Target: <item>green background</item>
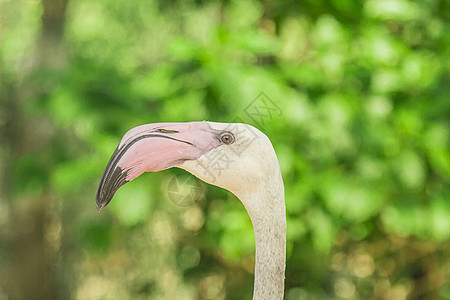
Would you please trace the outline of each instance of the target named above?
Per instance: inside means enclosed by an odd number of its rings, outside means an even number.
[[[123,134],[130,128],[145,123],[206,120],[228,122],[238,120],[256,126],[270,137],[279,158],[285,184],[288,228],[287,237],[286,299],[450,299],[450,177],[449,2],[436,0],[216,1],[32,0],[0,0],[0,299],[251,299],[253,281],[254,243],[251,223],[241,203],[227,191],[200,182],[179,169],[147,174],[121,188],[110,205],[99,214],[95,207],[95,190],[105,165]],[[177,203],[170,194],[174,178],[198,188],[192,202]],[[251,114],[257,108],[261,115]]]

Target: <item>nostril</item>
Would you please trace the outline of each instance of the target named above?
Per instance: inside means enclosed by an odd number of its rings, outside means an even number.
[[[178,133],[178,131],[174,130],[161,129],[157,129],[158,132],[165,133]]]

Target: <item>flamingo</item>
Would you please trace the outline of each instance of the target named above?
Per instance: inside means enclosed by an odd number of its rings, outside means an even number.
[[[255,237],[255,262],[253,300],[273,299],[283,299],[285,274],[286,244],[286,218],[283,182],[277,157],[270,141],[267,136],[253,126],[240,123],[219,123],[202,121],[204,122],[172,123],[157,123],[142,125],[131,129],[124,135],[108,163],[101,178],[96,195],[97,210],[101,210],[110,202],[115,193],[121,186],[148,171],[154,172],[174,167],[182,168],[205,182],[228,190],[240,199],[247,211],[252,223]]]

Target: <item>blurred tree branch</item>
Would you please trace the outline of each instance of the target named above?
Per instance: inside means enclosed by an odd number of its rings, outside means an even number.
[[[55,82],[51,83],[44,89],[36,83],[36,77],[41,76],[38,72],[44,69],[56,70],[64,65],[63,35],[67,4],[67,0],[43,0],[42,5],[41,29],[39,38],[36,40],[32,57],[25,58],[32,62],[31,67],[20,82],[10,80],[3,82],[1,88],[5,94],[3,106],[7,120],[2,130],[4,159],[2,168],[4,181],[2,188],[10,213],[10,220],[8,236],[7,256],[11,258],[11,263],[7,269],[7,277],[5,289],[8,293],[11,299],[66,299],[64,285],[61,279],[57,274],[57,262],[58,256],[50,251],[46,236],[51,208],[51,199],[45,187],[38,193],[16,197],[13,186],[25,186],[28,182],[13,182],[21,178],[15,178],[18,159],[28,152],[36,151],[35,146],[48,147],[48,135],[52,133],[46,126],[49,122],[43,122],[42,117],[29,118],[23,109],[28,101],[36,101],[36,94],[48,92],[54,88]]]

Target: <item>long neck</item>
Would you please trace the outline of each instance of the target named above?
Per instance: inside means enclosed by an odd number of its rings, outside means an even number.
[[[242,199],[252,221],[254,230],[256,247],[255,260],[255,272],[253,300],[262,300],[269,299],[274,300],[283,299],[284,289],[286,250],[286,218],[283,183],[280,175],[277,176],[267,184],[248,194],[244,195]]]

